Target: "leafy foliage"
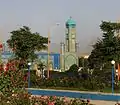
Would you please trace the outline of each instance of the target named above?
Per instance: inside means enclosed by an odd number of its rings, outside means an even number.
[[[74,64],[70,67],[69,71],[72,72],[78,72],[79,67],[75,64]]]
[[[96,72],[98,71],[94,71],[92,75],[86,70],[82,71],[78,72],[80,73],[71,72],[72,75],[70,75],[70,72],[59,73],[58,75],[58,72],[56,72],[52,73],[52,77],[53,75],[55,76],[48,79],[41,79],[40,77],[36,77],[32,83],[31,82],[32,86],[32,87],[43,88],[60,88],[60,87],[64,89],[64,88],[69,89],[73,88],[75,89],[82,90],[86,90],[99,91],[105,89],[106,87],[111,88],[111,76],[109,72],[105,71],[105,75],[101,74],[103,73],[100,73],[104,71]],[[103,78],[100,78],[101,77]]]
[[[17,58],[22,59],[25,61],[26,60],[31,59],[29,60],[34,60],[37,56],[36,57],[35,51],[39,51],[43,49],[46,49],[47,46],[46,46],[48,39],[45,37],[40,36],[40,34],[38,33],[32,33],[29,27],[25,26],[22,26],[24,27],[17,30],[11,32],[12,35],[11,36],[9,40],[7,40],[7,42],[9,46],[15,54]]]
[[[12,91],[16,91],[16,92],[21,90],[23,87],[24,89],[27,84],[27,81],[24,80],[24,76],[22,72],[18,70],[14,71],[12,70],[8,70],[10,71],[4,72],[5,71],[1,72],[0,77],[0,85],[1,83],[0,88],[0,92],[3,92],[1,93],[7,96],[11,95]]]
[[[120,29],[120,23],[115,23],[102,21],[101,25],[100,26],[101,31],[102,29],[103,34],[102,39],[98,40],[96,44],[94,46],[93,44],[93,49],[89,58],[88,59],[90,68],[99,68],[103,67],[104,64],[109,62],[114,59],[115,61],[120,62],[120,39],[117,35],[116,37],[115,34],[116,30]]]
[[[90,100],[82,100],[77,98],[73,99],[70,99],[66,97],[62,97],[50,96],[31,96],[30,94],[23,92],[22,93],[14,94],[12,94],[14,95],[8,98],[2,96],[2,98],[0,95],[1,100],[0,101],[1,105],[8,105],[6,104],[13,105],[93,105],[91,104],[90,104]]]

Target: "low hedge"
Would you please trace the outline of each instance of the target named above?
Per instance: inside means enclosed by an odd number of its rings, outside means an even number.
[[[68,72],[60,73],[62,72],[51,71],[50,74],[50,78],[48,79],[41,79],[41,78],[36,76],[35,73],[35,71],[31,71],[31,87],[38,88],[46,87],[46,88],[50,87],[48,88],[55,87],[61,87],[65,88],[63,87],[70,88],[78,88],[78,90],[82,88],[83,89],[87,90],[102,91],[106,88],[111,88],[111,81],[109,80],[108,82],[107,77],[106,75],[100,78],[101,75],[99,73],[99,77],[98,75],[92,74],[94,75],[89,75],[84,73],[80,75],[77,74],[79,73],[75,74],[77,73]],[[120,89],[120,87],[119,89],[120,85],[119,86],[117,85],[115,83],[115,89],[118,90]],[[47,72],[44,73],[47,74]]]
[[[101,90],[105,88],[105,85],[103,83],[99,83],[96,81],[95,80],[93,81],[88,80],[78,79],[74,77],[73,79],[73,77],[69,78],[67,77],[63,77],[65,78],[58,78],[54,79],[50,78],[49,79],[45,79],[35,78],[37,79],[33,82],[35,83],[32,83],[32,87],[38,87],[36,88],[40,87],[38,88],[47,87],[45,88],[52,87],[62,87],[75,88],[79,88],[77,89],[82,88],[92,90]]]

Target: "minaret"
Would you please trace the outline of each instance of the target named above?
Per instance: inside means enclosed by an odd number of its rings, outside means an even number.
[[[77,49],[76,36],[76,22],[70,17],[66,22],[65,24],[66,28],[65,36],[66,34],[65,39],[65,44],[63,43],[61,43],[61,70],[64,71],[69,70],[70,67],[74,64],[78,65]]]
[[[61,63],[60,61],[61,71],[64,71],[65,69],[64,65],[65,61],[64,63],[65,51],[65,45],[62,41],[61,43],[60,54],[61,54],[60,59]]]
[[[72,53],[76,52],[76,23],[71,17],[67,20],[66,25],[66,52],[74,52]]]

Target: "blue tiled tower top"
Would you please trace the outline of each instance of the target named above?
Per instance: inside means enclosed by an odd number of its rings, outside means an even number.
[[[76,26],[76,22],[70,17],[66,22],[66,26],[68,27],[72,27]]]

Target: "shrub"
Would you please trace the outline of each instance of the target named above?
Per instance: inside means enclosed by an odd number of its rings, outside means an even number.
[[[0,82],[1,86],[0,84],[0,90],[4,95],[9,96],[10,95],[12,91],[18,91],[23,88],[25,88],[26,85],[27,87],[27,83],[25,79],[24,81],[24,76],[21,71],[18,70],[14,71],[10,70],[5,72],[3,72],[5,71],[1,72],[0,77]]]
[[[92,105],[90,102],[79,99],[72,99],[65,97],[48,96],[33,96],[29,94],[26,92],[21,92],[17,93],[14,93],[10,96],[9,97],[5,97],[2,95],[0,95],[0,99],[1,99],[0,101],[0,105],[89,105],[87,104]]]
[[[75,64],[74,64],[70,67],[69,71],[72,72],[78,72],[79,67]]]
[[[7,96],[11,95],[12,93],[12,91],[16,91],[16,92],[20,90],[21,90],[27,86],[27,82],[24,77],[24,75],[22,71],[17,69],[17,67],[16,62],[8,62],[6,66],[6,67],[5,71],[3,68],[1,68],[0,73],[0,82],[1,86],[0,84],[0,90],[1,94],[3,94]]]

